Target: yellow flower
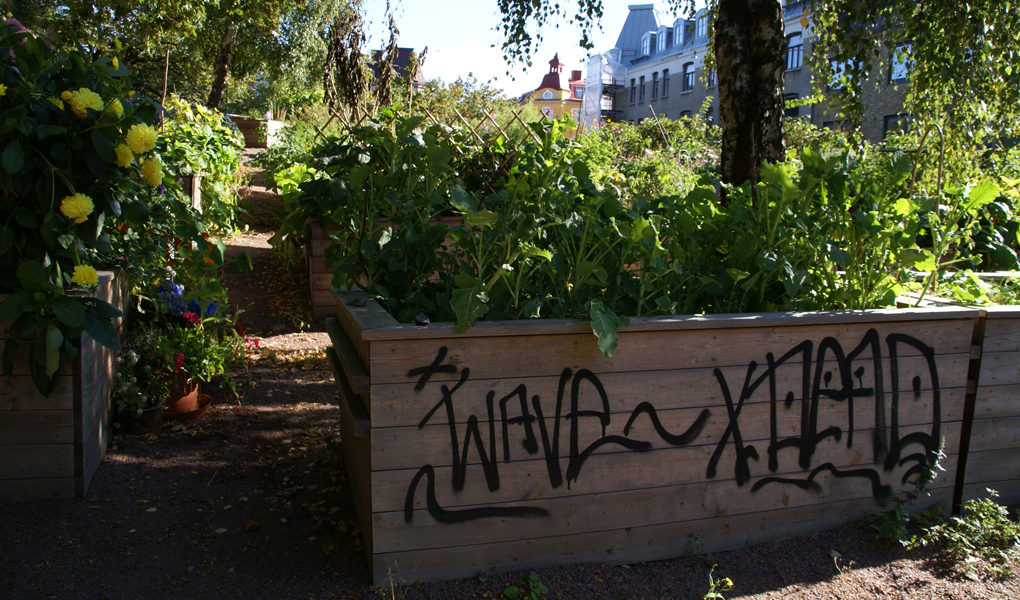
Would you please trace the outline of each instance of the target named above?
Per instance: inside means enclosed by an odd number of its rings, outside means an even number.
[[[101,111],[104,106],[101,97],[97,93],[87,88],[83,87],[71,93],[70,103],[72,111],[80,118],[84,118],[88,115],[86,109],[90,108],[97,111]]]
[[[163,177],[161,160],[157,157],[151,157],[145,159],[141,164],[140,172],[147,184],[154,187],[160,185]]]
[[[66,90],[62,92],[61,91],[60,98],[66,101],[71,99],[72,98],[72,94],[70,91]]]
[[[57,98],[54,97],[50,97],[49,100],[53,105],[60,109],[63,109],[63,105],[62,101]]]
[[[0,97],[6,95],[7,87],[6,85],[2,84],[0,84]]]
[[[79,265],[74,267],[71,279],[72,282],[82,286],[91,287],[98,285],[98,275],[96,271],[93,267],[86,265]]]
[[[76,194],[64,197],[61,202],[60,209],[61,213],[76,223],[83,223],[94,210],[94,203],[90,197],[82,193],[76,193]]]
[[[112,113],[115,117],[119,119],[123,115],[124,109],[119,99],[115,98],[107,104],[107,110]]]
[[[134,156],[130,148],[126,144],[122,143],[115,146],[115,151],[117,159],[116,164],[120,167],[126,167],[132,163],[134,159]]]
[[[113,46],[115,51],[121,51],[122,47],[122,45],[119,39],[115,38],[114,41]]]
[[[119,68],[119,63],[118,59],[115,55],[111,60],[111,64],[114,70],[120,69]]]
[[[141,154],[147,152],[156,146],[157,134],[156,130],[147,124],[139,123],[131,126],[126,135],[126,145],[136,154]]]

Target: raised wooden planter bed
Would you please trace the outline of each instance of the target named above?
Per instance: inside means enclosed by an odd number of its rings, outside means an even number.
[[[244,139],[245,146],[251,148],[265,148],[276,144],[279,132],[285,124],[281,121],[270,119],[263,119],[231,114],[230,118],[239,129]]]
[[[926,469],[941,446],[946,454],[928,502],[952,500],[978,310],[963,308],[638,318],[621,331],[615,356],[603,358],[587,323],[564,320],[479,323],[461,335],[445,322],[422,327],[399,324],[378,305],[350,293],[336,292],[336,319],[328,321],[334,344],[333,363],[340,393],[344,454],[375,583],[431,580],[574,562],[628,563],[683,555],[692,545],[717,551],[819,530],[875,513]]]
[[[62,368],[55,388],[49,397],[42,396],[35,388],[24,359],[17,361],[11,378],[0,377],[0,500],[83,497],[100,462],[105,454],[110,434],[110,394],[114,353],[83,334],[77,361]],[[119,280],[110,272],[101,272],[96,296],[122,308],[126,300]],[[0,323],[0,353],[4,348],[3,334],[7,325]]]
[[[1020,306],[1005,306],[986,309],[975,353],[980,356],[974,369],[976,390],[972,426],[967,433],[969,440],[965,474],[961,479],[961,500],[986,496],[985,488],[993,488],[1001,494],[1000,502],[1008,506],[1020,505]]]

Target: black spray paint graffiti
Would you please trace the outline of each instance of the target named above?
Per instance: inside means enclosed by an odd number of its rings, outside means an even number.
[[[778,453],[787,447],[798,450],[800,467],[809,472],[806,477],[764,477],[751,486],[754,492],[769,484],[791,484],[810,491],[822,491],[815,478],[825,471],[839,478],[854,477],[869,480],[874,498],[884,500],[892,494],[892,487],[882,481],[882,472],[875,468],[841,469],[829,462],[812,467],[812,459],[820,442],[828,438],[840,441],[845,433],[847,449],[854,447],[854,427],[855,401],[869,398],[873,405],[874,421],[870,443],[874,463],[882,465],[881,471],[890,472],[897,467],[912,464],[902,476],[901,483],[925,476],[933,467],[939,449],[941,420],[940,389],[933,348],[913,337],[903,334],[890,334],[886,339],[892,388],[888,398],[884,389],[882,348],[878,332],[871,328],[857,346],[847,354],[838,341],[830,337],[823,339],[815,352],[813,342],[802,342],[777,359],[769,352],[766,368],[756,376],[759,365],[753,360],[748,366],[740,394],[734,403],[732,390],[719,368],[713,371],[721,389],[728,415],[728,424],[709,462],[706,473],[709,478],[715,478],[722,453],[731,441],[735,452],[734,474],[738,485],[745,485],[751,478],[749,460],[760,460],[757,448],[743,444],[739,418],[743,405],[760,386],[767,385],[770,407],[770,442],[767,449],[769,472],[778,470]],[[923,356],[932,395],[931,431],[901,435],[899,421],[901,397],[900,380],[900,354],[905,345]],[[791,389],[781,401],[777,388],[777,373],[786,363],[800,367],[800,435],[780,439],[778,435],[778,410],[780,402],[788,409],[796,402],[797,395]],[[844,428],[833,424],[820,430],[820,401],[824,398],[846,403],[848,417]],[[921,375],[914,375],[911,385],[914,399],[920,398],[923,383]],[[906,448],[919,445],[921,451],[903,457]],[[864,384],[868,366],[871,370],[872,387]]]
[[[491,389],[485,397],[488,444],[484,440],[478,416],[473,414],[468,417],[462,445],[458,434],[454,395],[469,380],[470,368],[457,369],[453,364],[444,364],[448,350],[442,346],[430,365],[410,370],[408,377],[417,377],[415,392],[421,392],[435,373],[458,374],[458,381],[451,386],[446,384],[440,386],[441,398],[421,420],[418,427],[423,428],[442,408],[449,429],[453,471],[452,488],[461,491],[465,484],[468,456],[472,443],[479,457],[488,489],[495,492],[500,486],[496,440],[496,406],[499,411],[499,422],[502,432],[504,463],[511,459],[508,431],[511,424],[524,427],[523,449],[531,456],[543,452],[550,482],[553,487],[563,486],[564,478],[560,457],[561,424],[566,419],[569,430],[569,454],[565,476],[566,484],[576,481],[587,458],[597,449],[606,445],[615,445],[634,452],[651,450],[651,441],[626,438],[635,420],[646,413],[661,440],[674,446],[687,445],[698,436],[711,413],[704,409],[688,429],[679,435],[672,434],[663,427],[652,403],[642,401],[632,412],[623,430],[624,435],[605,435],[612,419],[608,396],[599,378],[589,370],[564,369],[559,378],[551,433],[547,424],[540,397],[533,394],[529,407],[527,387],[521,384],[499,399]],[[414,494],[422,478],[426,478],[426,504],[430,515],[440,523],[453,523],[487,517],[523,517],[546,516],[548,511],[539,507],[497,506],[452,510],[442,509],[435,496],[435,469],[427,463],[412,478],[405,500],[405,522],[413,519]],[[601,437],[581,449],[579,438],[579,421],[584,418],[597,418],[603,431]],[[579,402],[584,386],[588,386],[598,395],[598,410],[581,410]],[[563,405],[569,390],[569,412],[563,414]],[[519,414],[510,415],[513,408],[519,409]]]
[[[752,480],[751,461],[760,461],[759,449],[743,441],[740,417],[745,403],[764,386],[768,397],[770,436],[766,452],[768,473],[779,471],[779,453],[786,448],[796,450],[804,478],[764,475],[751,486],[752,493],[770,484],[785,484],[820,493],[816,477],[825,472],[839,478],[862,478],[870,482],[873,496],[881,501],[891,494],[892,486],[883,482],[882,473],[911,464],[902,477],[904,483],[929,472],[938,454],[941,422],[940,389],[933,348],[912,336],[894,333],[887,336],[888,358],[884,358],[879,334],[872,328],[849,353],[835,338],[825,338],[817,345],[805,340],[777,358],[768,352],[764,369],[755,361],[749,363],[737,398],[720,368],[713,371],[725,404],[727,423],[708,463],[706,477],[715,479],[723,453],[731,443],[734,450],[734,477],[740,487]],[[683,434],[673,434],[663,427],[654,405],[644,400],[629,415],[622,435],[606,435],[612,420],[607,392],[597,375],[587,369],[564,369],[559,377],[551,431],[539,395],[530,396],[523,383],[498,399],[494,390],[486,392],[484,421],[474,414],[468,416],[462,437],[458,430],[455,395],[469,379],[471,369],[446,363],[448,349],[442,346],[430,365],[409,370],[408,377],[417,379],[413,390],[421,394],[435,374],[456,375],[456,383],[439,385],[440,398],[418,423],[420,430],[441,411],[448,429],[452,456],[452,490],[461,491],[465,486],[469,453],[475,448],[489,492],[500,489],[499,450],[505,463],[511,461],[510,426],[523,427],[522,447],[528,455],[543,454],[549,481],[554,488],[577,481],[586,460],[597,449],[610,444],[636,453],[651,450],[652,442],[627,437],[637,418],[645,413],[660,439],[674,448],[689,445],[700,435],[711,413],[705,408]],[[549,515],[542,507],[497,505],[457,510],[444,509],[435,498],[436,471],[427,463],[412,477],[405,499],[405,522],[412,521],[415,492],[424,477],[427,512],[438,522],[453,523],[488,517],[536,517]],[[870,439],[873,462],[882,467],[841,469],[830,462],[812,465],[819,444],[825,440],[846,441],[847,448],[854,448],[854,418],[856,402],[871,402],[875,417]],[[927,376],[932,396],[931,431],[900,434],[901,352],[906,347],[922,357],[925,368],[911,379],[913,398],[918,401]],[[847,423],[820,428],[823,398],[847,405]],[[780,409],[789,410],[799,401],[799,435],[779,438]],[[597,418],[603,435],[583,448],[579,440],[580,419]],[[779,372],[784,368],[798,370],[799,390],[779,394]],[[567,421],[569,452],[564,475],[560,453],[561,426]],[[579,404],[584,389],[594,392],[598,400],[596,410],[582,410]],[[891,389],[886,393],[883,364],[889,364]],[[497,423],[500,428],[502,447],[497,449]],[[919,447],[917,452],[903,456],[908,448]],[[562,412],[569,398],[568,412]]]

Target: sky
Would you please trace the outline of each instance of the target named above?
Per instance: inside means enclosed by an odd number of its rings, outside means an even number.
[[[579,47],[580,30],[561,17],[560,28],[550,23],[543,30],[544,42],[533,56],[533,67],[517,66],[507,75],[508,67],[501,54],[502,33],[495,28],[501,23],[496,0],[394,0],[393,9],[399,31],[398,46],[412,47],[420,53],[427,45],[428,51],[422,69],[427,79],[439,78],[448,83],[471,74],[481,83],[488,83],[514,97],[538,87],[554,54],[558,53],[565,74],[572,70],[585,70],[587,51]],[[594,53],[604,52],[614,45],[627,16],[629,4],[652,3],[639,0],[603,0],[604,12],[601,31],[593,30]],[[381,49],[388,41],[385,13],[386,0],[363,0],[369,49]],[[577,6],[573,0],[559,0],[568,10]]]

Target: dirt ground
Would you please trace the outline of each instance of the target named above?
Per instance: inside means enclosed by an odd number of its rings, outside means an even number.
[[[141,436],[116,435],[84,499],[0,504],[0,598],[21,599],[245,598],[268,599],[421,599],[502,598],[505,587],[528,577],[523,571],[448,582],[372,587],[344,469],[334,382],[324,355],[329,337],[308,316],[306,276],[290,270],[266,243],[267,232],[255,232],[230,238],[231,258],[248,251],[255,265],[250,273],[228,265],[225,278],[233,304],[245,310],[242,319],[248,333],[259,336],[262,347],[252,355],[250,373],[255,386],[235,401],[226,390],[205,386],[215,402],[205,418],[191,425],[166,425],[158,433]],[[850,598],[1020,598],[1020,582],[1015,575],[1003,582],[981,582],[953,576],[929,553],[879,546],[854,524],[815,535],[723,553],[627,566],[579,565],[538,570],[538,577],[550,590],[545,599],[700,599],[708,589],[708,565],[717,563],[716,575],[733,579],[735,587],[725,598],[781,599]]]

